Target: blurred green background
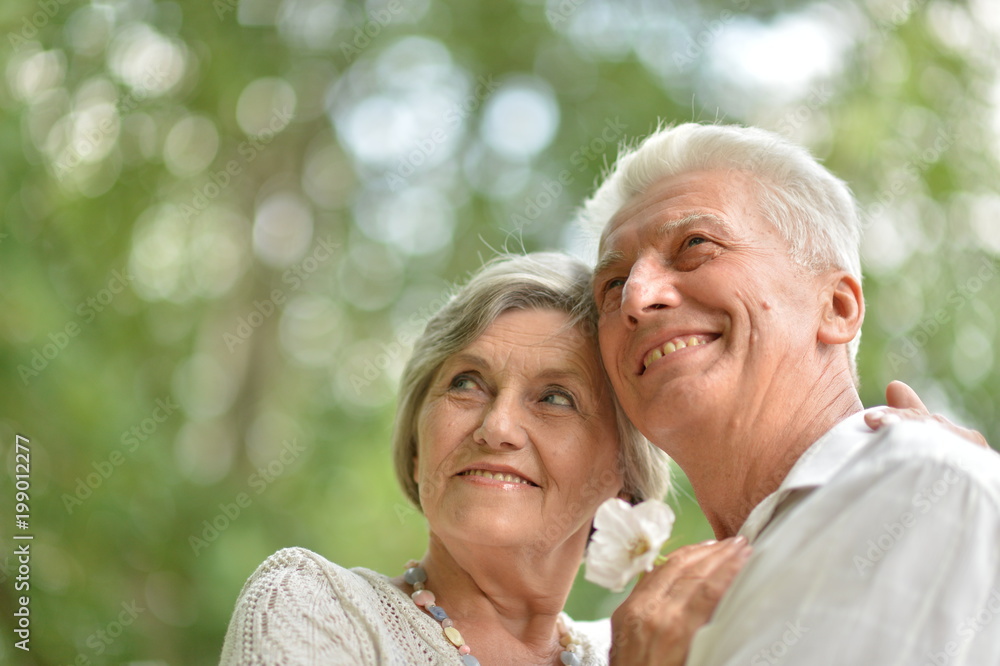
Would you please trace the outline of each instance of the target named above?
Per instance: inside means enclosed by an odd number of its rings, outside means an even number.
[[[424,548],[425,525],[394,485],[388,448],[395,384],[411,339],[456,283],[500,249],[583,248],[569,219],[623,139],[646,135],[659,121],[724,121],[761,125],[807,145],[852,186],[863,205],[867,312],[860,363],[865,404],[878,404],[890,378],[915,385],[931,407],[1000,441],[998,347],[999,280],[1000,10],[994,0],[860,0],[856,2],[529,0],[519,2],[290,0],[4,0],[0,136],[0,425],[4,466],[0,489],[0,662],[22,664],[214,664],[241,584],[267,555],[290,544],[308,547],[345,566],[365,566],[393,575]],[[31,653],[14,650],[14,434],[31,439]],[[616,599],[581,581],[568,610],[581,619],[607,615]],[[678,545],[711,536],[680,481]]]

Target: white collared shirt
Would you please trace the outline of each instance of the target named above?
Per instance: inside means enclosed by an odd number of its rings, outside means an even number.
[[[740,531],[755,545],[752,556],[718,606],[712,620],[695,635],[687,666],[770,666],[776,664],[858,666],[1000,666],[1000,457],[956,436],[932,422],[903,421],[873,434],[859,412],[839,423],[806,451],[779,487],[753,510]]]

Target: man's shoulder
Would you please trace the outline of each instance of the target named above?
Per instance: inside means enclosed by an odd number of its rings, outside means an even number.
[[[995,507],[1000,508],[1000,457],[995,452],[968,441],[935,422],[907,420],[889,426],[873,436],[868,444],[857,451],[853,458],[830,483],[834,486],[864,478],[875,484],[912,481],[918,483],[959,480],[962,484],[978,488],[992,501]]]

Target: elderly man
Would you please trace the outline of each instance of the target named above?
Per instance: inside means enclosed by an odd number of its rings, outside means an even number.
[[[689,124],[657,132],[623,158],[583,210],[584,221],[601,233],[594,283],[602,359],[625,410],[642,432],[682,466],[718,539],[739,533],[755,545],[752,557],[692,644],[687,663],[695,666],[731,664],[1000,665],[1000,460],[990,450],[974,446],[931,420],[902,422],[872,433],[856,388],[855,358],[864,312],[859,255],[860,224],[850,190],[801,148],[763,130]],[[613,618],[620,664],[656,663],[656,641],[676,619],[657,616],[658,602],[671,591],[657,584],[656,572],[645,578]]]

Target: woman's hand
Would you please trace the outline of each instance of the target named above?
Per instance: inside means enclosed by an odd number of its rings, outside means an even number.
[[[886,400],[888,407],[882,410],[868,412],[865,416],[866,424],[875,431],[882,427],[897,422],[900,418],[922,420],[929,419],[939,423],[952,432],[978,445],[989,448],[989,444],[983,435],[977,431],[958,426],[943,416],[935,414],[931,414],[916,392],[906,384],[900,381],[892,381],[886,388]]]
[[[643,576],[629,596],[611,616],[612,631],[611,666],[622,666],[638,664],[656,664],[660,666],[679,666],[684,663],[695,631],[708,621],[721,597],[750,555],[751,548],[744,537],[735,537],[719,542],[710,542],[682,547],[670,554],[666,562]]]

